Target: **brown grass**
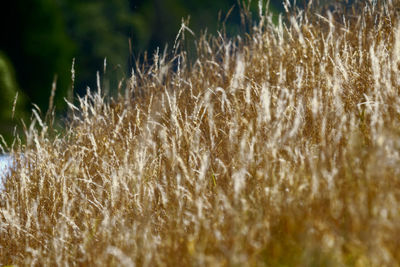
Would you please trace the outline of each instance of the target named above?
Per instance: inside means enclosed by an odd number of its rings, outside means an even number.
[[[26,131],[26,145],[13,145],[12,152],[17,158],[16,166],[5,182],[5,189],[0,196],[0,264],[30,265],[191,266],[400,266],[400,47],[399,0],[362,3],[362,13],[357,15],[350,9],[331,12],[293,12],[287,23],[272,24],[270,15],[264,14],[250,32],[232,39],[221,36],[202,36],[197,41],[197,60],[189,62],[179,37],[172,55],[156,54],[152,65],[139,67],[127,83],[127,88],[116,100],[105,101],[100,89],[79,99],[79,104],[70,104],[70,119],[65,133],[59,134],[35,112],[35,121]]]

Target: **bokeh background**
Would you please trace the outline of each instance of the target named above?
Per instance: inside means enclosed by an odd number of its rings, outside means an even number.
[[[103,70],[104,59],[107,58],[107,77],[111,84],[110,88],[116,88],[116,82],[128,76],[133,62],[142,59],[146,50],[151,55],[158,46],[162,50],[166,45],[172,47],[182,19],[190,17],[189,27],[198,35],[204,29],[211,33],[215,32],[230,9],[235,6],[226,24],[228,33],[234,34],[240,27],[238,0],[86,0],[16,0],[1,2],[0,13],[1,26],[0,48],[0,133],[7,141],[11,140],[15,125],[20,124],[21,118],[28,124],[33,102],[41,109],[43,114],[47,111],[53,80],[57,81],[55,103],[58,114],[62,114],[66,107],[64,99],[72,89],[71,70],[73,58],[75,59],[75,74],[74,93],[82,95],[88,87],[96,89],[96,72]],[[269,10],[275,15],[283,11],[282,1],[271,0]],[[18,91],[18,99],[14,116],[12,112],[13,102]],[[257,0],[252,0],[252,10],[257,13]]]

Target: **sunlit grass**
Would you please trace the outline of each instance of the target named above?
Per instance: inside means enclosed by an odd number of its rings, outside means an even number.
[[[202,36],[197,41],[197,60],[189,61],[182,46],[182,33],[191,34],[183,27],[172,54],[154,54],[154,64],[137,68],[117,99],[106,101],[99,84],[97,92],[87,94],[76,103],[69,103],[70,115],[65,133],[57,135],[36,110],[32,125],[26,129],[26,144],[10,147],[17,162],[6,182],[0,197],[0,264],[35,265],[127,265],[151,266],[158,265],[181,266],[398,266],[400,261],[400,100],[400,26],[398,18],[398,1],[360,4],[362,12],[356,15],[352,10],[291,12],[285,23],[272,24],[270,15],[264,13],[249,33],[230,39],[223,36]]]

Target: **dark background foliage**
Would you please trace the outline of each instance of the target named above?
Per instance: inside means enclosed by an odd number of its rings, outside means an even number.
[[[111,83],[110,88],[115,88],[117,81],[128,76],[133,62],[142,57],[146,50],[151,55],[157,47],[163,48],[167,45],[171,48],[182,19],[190,17],[189,27],[197,34],[206,28],[210,33],[215,32],[231,7],[235,7],[225,26],[233,34],[240,24],[238,0],[112,0],[17,0],[15,1],[3,1],[0,10],[1,33],[0,42],[0,120],[0,134],[10,137],[16,118],[11,119],[12,104],[17,90],[19,94],[16,117],[26,119],[32,107],[31,103],[37,104],[43,113],[47,110],[53,81],[57,81],[55,102],[58,112],[66,108],[64,99],[71,89],[71,64],[75,57],[75,93],[83,95],[88,87],[94,89],[96,85],[96,72],[103,70],[104,59],[107,58],[107,74]],[[269,10],[275,14],[284,10],[280,0],[271,0]],[[253,1],[252,8],[257,11],[257,1]]]

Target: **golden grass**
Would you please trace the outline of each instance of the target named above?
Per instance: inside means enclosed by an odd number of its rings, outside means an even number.
[[[357,15],[351,10],[330,12],[292,12],[286,23],[272,24],[270,15],[263,13],[258,23],[247,33],[232,39],[221,36],[202,36],[197,41],[197,59],[191,64],[181,46],[182,38],[177,39],[173,55],[156,54],[152,65],[139,67],[127,83],[127,89],[114,100],[105,101],[100,89],[80,99],[76,106],[70,105],[70,119],[65,133],[57,134],[36,112],[34,122],[26,131],[26,145],[13,145],[12,152],[17,158],[16,167],[5,182],[5,189],[0,196],[0,264],[24,265],[197,266],[400,266],[400,47],[399,0],[362,3],[362,13]]]

